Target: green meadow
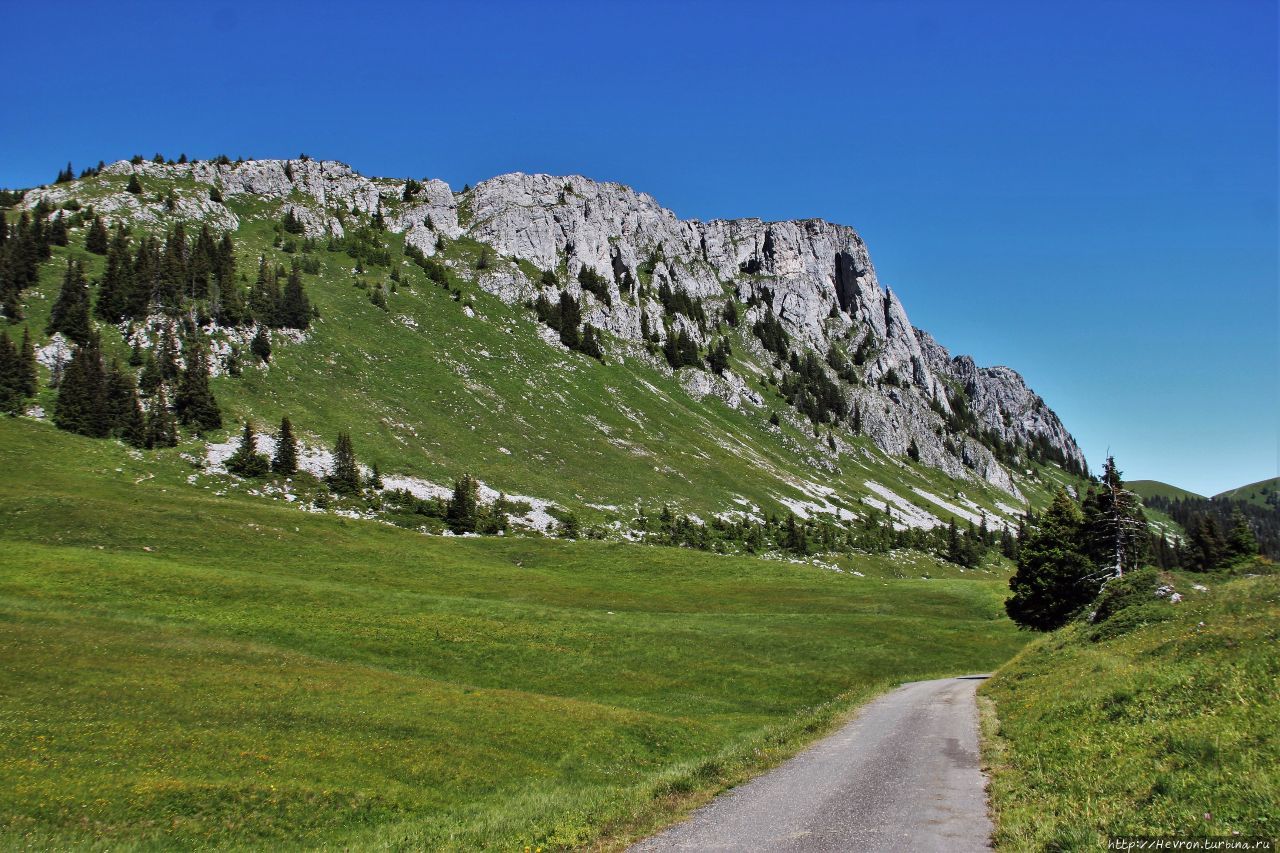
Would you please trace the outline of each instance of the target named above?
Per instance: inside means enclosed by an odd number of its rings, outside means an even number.
[[[1135,577],[1113,613],[1096,625],[1074,623],[1031,644],[981,689],[987,701],[984,723],[997,848],[1004,850],[1104,850],[1110,836],[1258,836],[1275,839],[1280,831],[1280,679],[1280,578],[1264,560],[1239,566],[1235,575],[1163,575],[1147,570]],[[1172,584],[1185,598],[1175,605],[1151,593],[1157,583]]]
[[[190,467],[175,454],[137,454],[111,442],[78,438],[27,419],[0,419],[0,678],[0,824],[5,847],[148,849],[181,847],[545,849],[622,844],[788,754],[829,727],[859,701],[902,680],[991,669],[1014,654],[1025,640],[1003,616],[1004,573],[922,579],[928,570],[868,557],[863,577],[805,565],[617,543],[521,538],[430,537],[379,523],[311,513],[267,500],[189,486]]]

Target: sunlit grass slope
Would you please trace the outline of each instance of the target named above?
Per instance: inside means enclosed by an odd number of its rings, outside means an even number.
[[[995,704],[999,729],[988,716],[987,760],[994,770],[990,790],[997,819],[996,846],[1010,850],[1103,850],[1109,836],[1240,835],[1275,838],[1280,831],[1280,656],[1280,574],[1246,577],[1164,576],[1187,597],[1177,605],[1152,594],[1157,580],[1148,578],[1100,625],[1073,624],[1029,646],[981,689]],[[1259,563],[1245,572],[1268,570]]]
[[[80,439],[31,421],[0,418],[0,843],[6,846],[231,847],[565,847],[632,835],[795,748],[857,699],[899,680],[994,668],[1024,641],[1001,613],[1001,580],[861,578],[806,566],[614,543],[438,538],[191,487],[177,455],[132,455],[113,442]],[[893,566],[866,565],[887,578]]]

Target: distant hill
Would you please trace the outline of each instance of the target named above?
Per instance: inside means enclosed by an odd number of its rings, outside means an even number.
[[[1126,483],[1128,488],[1143,498],[1161,497],[1170,499],[1205,498],[1201,495],[1157,480],[1139,480]]]
[[[1228,498],[1245,501],[1264,507],[1277,507],[1277,502],[1280,498],[1280,477],[1275,477],[1223,492],[1213,497],[1218,498]]]

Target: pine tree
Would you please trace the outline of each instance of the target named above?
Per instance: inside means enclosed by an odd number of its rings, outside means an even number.
[[[563,344],[570,349],[576,349],[580,346],[581,340],[579,327],[581,323],[581,315],[579,303],[568,291],[562,291],[560,295],[559,308],[560,330],[560,339]]]
[[[375,490],[381,490],[383,487],[383,481],[381,476],[380,467],[376,461],[372,463],[371,470],[367,483],[368,487]]]
[[[264,325],[259,325],[256,333],[250,344],[250,351],[263,363],[269,363],[272,350],[269,336]]]
[[[135,339],[131,347],[128,359],[128,364],[133,367],[140,367],[144,365],[146,360],[146,354],[142,348],[140,339]]]
[[[107,373],[106,383],[107,405],[110,434],[136,447],[145,446],[145,426],[136,387],[132,377],[127,371],[121,370],[118,362],[114,361]]]
[[[603,362],[604,358],[604,353],[601,346],[597,330],[591,323],[585,323],[583,329],[582,340],[580,346],[580,351],[589,356]]]
[[[93,254],[106,255],[109,249],[109,236],[104,223],[100,216],[94,215],[85,237],[85,249]]]
[[[1117,468],[1114,457],[1108,456],[1098,487],[1090,490],[1083,507],[1085,553],[1100,569],[1109,568],[1117,576],[1140,566],[1149,555],[1148,527],[1140,499],[1132,492],[1124,488],[1121,472]]]
[[[1232,516],[1232,527],[1227,536],[1226,551],[1230,558],[1245,556],[1256,556],[1259,552],[1259,544],[1257,538],[1244,515],[1239,509],[1234,509]]]
[[[91,334],[91,329],[88,311],[89,307],[89,294],[82,267],[78,261],[69,259],[60,292],[52,307],[46,329],[47,334],[61,333],[70,340],[81,345],[87,343]]]
[[[271,467],[274,473],[288,477],[292,476],[297,473],[297,445],[289,418],[283,416],[276,439],[276,448]]]
[[[343,495],[354,495],[360,493],[360,478],[352,442],[348,432],[339,432],[336,442],[333,457],[333,471],[327,478],[328,485],[333,492]]]
[[[286,283],[280,303],[278,321],[281,327],[302,330],[309,327],[311,316],[311,307],[302,283],[299,262],[295,259]]]
[[[144,358],[143,365],[139,375],[139,387],[143,395],[150,396],[162,387],[163,379],[160,367],[152,351],[146,351]]]
[[[268,263],[266,257],[262,256],[260,260],[258,276],[250,292],[249,309],[252,316],[257,322],[274,328],[279,326],[277,315],[280,301],[279,292],[275,271]]]
[[[15,414],[22,410],[23,395],[21,391],[22,379],[20,374],[19,353],[5,330],[0,330],[0,412]]]
[[[95,311],[96,316],[107,322],[116,323],[131,313],[130,308],[130,300],[133,293],[133,266],[130,255],[128,238],[122,228],[117,228],[106,251],[107,258],[106,269],[99,285]]]
[[[239,447],[226,462],[227,471],[243,478],[253,478],[265,476],[270,470],[270,462],[266,456],[257,452],[256,439],[251,420],[246,420]]]
[[[105,371],[103,367],[99,342],[96,336],[92,336],[85,344],[75,349],[60,381],[54,413],[54,424],[62,429],[91,437],[107,437],[110,428]]]
[[[34,346],[30,334],[29,327],[24,326],[23,337],[17,352],[17,362],[18,390],[25,397],[34,397],[37,391],[37,361]]]
[[[138,178],[136,173],[131,175],[126,187],[127,192],[137,195],[142,194],[143,190],[142,186]]]
[[[159,386],[156,390],[155,396],[151,403],[147,413],[146,424],[146,435],[145,444],[147,448],[168,447],[176,446],[178,437],[175,419],[170,411],[163,387]]]
[[[458,535],[475,532],[476,528],[478,504],[478,482],[469,474],[465,474],[462,478],[456,481],[452,497],[449,501],[446,516],[446,522],[452,532]]]
[[[1050,506],[1026,539],[1021,543],[1017,571],[1009,583],[1012,594],[1005,606],[1009,616],[1022,627],[1049,632],[1061,626],[1076,612],[1097,596],[1104,575],[1081,550],[1083,520],[1078,507],[1060,488]]]
[[[221,428],[222,421],[217,402],[209,387],[209,371],[206,352],[201,336],[197,333],[188,337],[184,351],[186,367],[181,376],[174,402],[175,410],[180,423],[194,427],[198,434]]]
[[[172,381],[178,377],[180,373],[177,344],[172,324],[166,324],[162,331],[158,347],[157,362],[161,378],[165,381]]]

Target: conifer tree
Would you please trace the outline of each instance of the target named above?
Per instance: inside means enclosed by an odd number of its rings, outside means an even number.
[[[282,295],[279,310],[279,325],[285,328],[303,330],[309,327],[311,316],[311,307],[302,283],[300,265],[295,258]]]
[[[462,478],[456,481],[452,497],[449,501],[446,516],[446,522],[452,532],[458,535],[475,532],[478,508],[478,482],[469,474],[465,474]]]
[[[34,397],[37,391],[37,361],[34,346],[30,334],[29,327],[24,326],[23,337],[17,352],[18,390],[25,397]]]
[[[1101,569],[1108,566],[1116,576],[1140,566],[1149,555],[1149,539],[1147,523],[1140,500],[1134,493],[1124,488],[1121,472],[1117,468],[1114,457],[1108,456],[1098,488],[1091,488],[1083,507],[1083,533],[1087,556]]]
[[[578,301],[567,291],[561,291],[559,305],[560,339],[563,344],[570,349],[578,349],[581,340],[579,327],[581,323],[581,313]]]
[[[1043,631],[1055,630],[1098,594],[1105,571],[1100,572],[1081,549],[1083,519],[1078,508],[1063,490],[1059,489],[1050,506],[1020,547],[1017,570],[1010,582],[1011,596],[1005,604],[1008,615],[1022,627]]]
[[[137,195],[140,195],[143,191],[142,185],[138,179],[137,174],[132,173],[126,187],[127,192]]]
[[[271,466],[272,471],[277,474],[288,477],[292,476],[297,473],[297,445],[289,418],[283,416],[276,438],[276,447]]]
[[[255,321],[270,327],[278,327],[277,313],[280,301],[275,271],[268,263],[266,257],[262,256],[260,260],[258,276],[250,292],[249,311]]]
[[[109,323],[117,323],[130,313],[130,301],[133,289],[133,271],[129,248],[128,239],[122,228],[117,228],[106,251],[107,258],[106,269],[99,285],[95,311],[96,316]]]
[[[111,435],[119,438],[136,447],[145,446],[145,425],[138,397],[136,385],[128,372],[120,369],[118,362],[113,361],[106,378],[108,416]]]
[[[81,345],[87,343],[91,334],[91,329],[88,311],[89,305],[89,294],[80,263],[73,259],[68,262],[61,289],[52,307],[46,329],[47,334],[61,333],[70,340]]]
[[[250,351],[263,363],[269,363],[272,350],[269,336],[264,325],[259,325],[256,333],[250,344]]]
[[[160,367],[152,351],[146,351],[143,364],[139,377],[139,387],[143,395],[148,396],[154,395],[162,386],[163,378]]]
[[[180,423],[194,427],[198,434],[220,428],[222,421],[217,402],[209,387],[209,371],[206,352],[201,336],[197,333],[188,337],[184,351],[186,366],[181,376],[174,402],[175,410]]]
[[[49,230],[49,241],[52,245],[63,246],[67,246],[69,242],[69,237],[65,217],[62,215],[58,215],[51,220]]]
[[[251,420],[246,420],[239,447],[226,462],[226,467],[229,472],[238,476],[248,478],[264,477],[270,470],[270,462],[266,456],[257,452],[256,439]]]
[[[176,446],[178,437],[175,419],[169,408],[163,386],[158,386],[147,413],[145,447],[151,448]]]
[[[100,216],[95,215],[92,220],[85,236],[85,249],[93,254],[106,255],[109,248],[109,236],[104,223]]]
[[[19,353],[5,330],[0,330],[0,412],[15,414],[21,410],[23,397],[21,390],[22,381],[19,364]]]
[[[128,359],[128,364],[133,367],[140,367],[145,364],[146,354],[142,348],[140,339],[135,339],[131,347]]]
[[[598,333],[595,327],[589,323],[585,323],[583,329],[582,340],[580,346],[580,351],[591,357],[603,362],[604,353],[600,343]]]
[[[333,457],[333,471],[327,478],[328,485],[333,492],[343,495],[354,495],[360,493],[360,478],[353,445],[349,433],[345,432],[339,432],[336,442]]]
[[[1244,556],[1253,556],[1259,554],[1259,544],[1256,536],[1242,512],[1238,508],[1233,511],[1232,518],[1232,526],[1227,537],[1226,548],[1228,555],[1232,558]]]
[[[74,350],[72,356],[61,377],[54,413],[54,424],[62,429],[91,437],[107,437],[110,428],[105,371],[102,364],[100,345],[96,336],[91,336],[87,342]]]
[[[178,353],[177,344],[172,324],[166,324],[162,331],[158,347],[157,363],[161,378],[165,381],[173,381],[179,376],[180,368],[178,361]]]

